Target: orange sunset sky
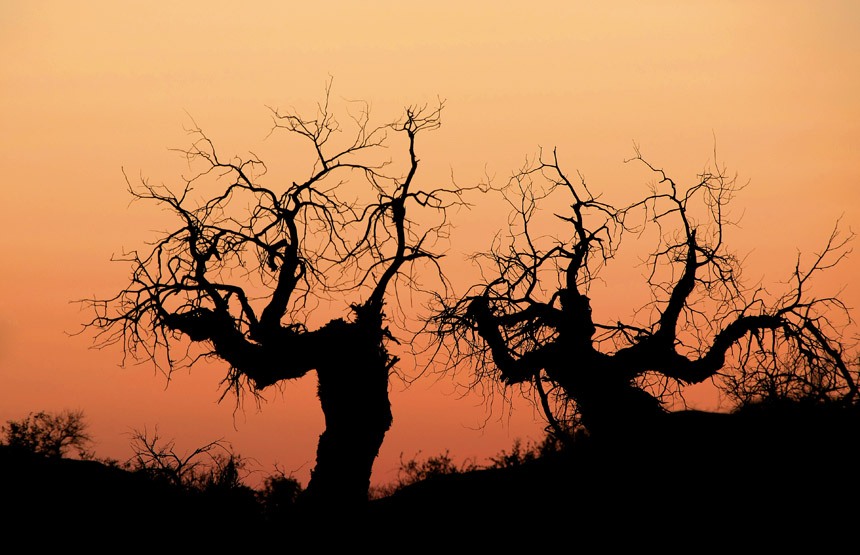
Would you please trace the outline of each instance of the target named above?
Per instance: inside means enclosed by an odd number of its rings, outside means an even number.
[[[822,246],[839,217],[844,230],[860,228],[860,3],[853,1],[619,1],[602,8],[591,2],[361,2],[80,2],[0,1],[0,223],[0,423],[37,410],[84,409],[100,455],[126,460],[131,428],[156,427],[182,450],[223,437],[267,474],[276,462],[306,483],[323,423],[312,374],[269,395],[259,411],[251,402],[237,412],[231,398],[217,404],[224,366],[212,362],[175,374],[170,384],[148,364],[120,367],[121,348],[92,349],[92,332],[70,337],[92,315],[73,300],[113,295],[127,284],[129,266],[109,260],[124,249],[142,248],[170,223],[169,216],[152,204],[130,202],[122,172],[166,184],[177,183],[186,163],[171,148],[188,147],[189,114],[225,154],[259,154],[274,175],[297,180],[305,175],[291,166],[279,136],[270,136],[270,106],[309,112],[333,75],[333,98],[366,99],[378,124],[395,119],[406,105],[446,100],[441,129],[419,137],[420,183],[474,185],[488,174],[500,183],[541,147],[557,147],[562,165],[620,204],[641,198],[652,178],[639,166],[624,163],[638,143],[647,159],[686,184],[712,160],[715,141],[720,162],[748,184],[731,207],[741,223],[728,233],[729,247],[745,257],[745,279],[779,294],[799,252],[810,254]],[[398,379],[390,385],[395,420],[373,472],[376,484],[394,479],[401,453],[431,455],[450,450],[457,460],[481,460],[520,439],[540,439],[543,425],[530,404],[461,394],[469,376],[426,375],[407,387]],[[487,247],[507,214],[496,198],[477,199],[473,209],[452,214],[454,228],[443,264],[457,292],[478,278],[464,257]],[[598,315],[625,317],[648,299],[639,267],[621,260],[593,295]],[[820,295],[840,293],[849,306],[860,307],[860,295],[854,278],[860,268],[860,252],[815,282]],[[624,246],[634,261],[648,249],[631,238]],[[693,405],[714,407],[713,395],[692,395]],[[416,374],[406,359],[399,370],[408,377]]]

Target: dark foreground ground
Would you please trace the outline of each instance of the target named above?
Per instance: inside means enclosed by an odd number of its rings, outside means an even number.
[[[303,550],[316,546],[362,546],[419,552],[472,545],[613,546],[667,547],[719,545],[732,552],[794,543],[845,546],[853,553],[860,524],[860,455],[860,420],[857,409],[831,408],[813,411],[802,409],[753,409],[741,415],[679,414],[665,430],[620,441],[579,440],[573,448],[515,466],[433,477],[405,488],[391,496],[349,511],[293,505],[265,508],[247,487],[195,493],[94,461],[52,460],[0,448],[0,492],[3,515],[0,525],[3,542],[31,546],[47,542],[80,546],[124,546],[117,551],[174,551],[181,548],[273,547],[280,551]]]

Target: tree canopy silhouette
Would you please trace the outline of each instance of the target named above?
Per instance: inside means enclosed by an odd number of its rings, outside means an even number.
[[[705,169],[690,186],[681,185],[642,157],[637,147],[634,159],[656,177],[650,192],[628,206],[616,207],[591,192],[582,176],[571,180],[560,165],[555,151],[520,169],[502,190],[512,209],[508,230],[498,235],[489,253],[476,255],[485,279],[460,299],[446,300],[434,320],[439,339],[450,348],[453,364],[464,361],[475,368],[477,380],[532,387],[552,427],[559,431],[571,423],[582,423],[591,433],[617,433],[648,426],[666,412],[664,402],[681,395],[685,386],[712,379],[740,402],[773,397],[857,400],[857,371],[848,366],[839,328],[847,309],[836,297],[816,297],[809,292],[812,277],[836,264],[846,255],[849,237],[835,229],[820,252],[805,265],[799,256],[786,293],[772,297],[761,287],[746,287],[740,276],[741,262],[725,245],[724,232],[730,223],[726,207],[740,187],[724,170]],[[594,316],[589,295],[602,270],[611,263],[626,236],[656,239],[645,264],[645,277],[653,300],[627,321],[601,321]],[[546,222],[536,226],[535,219],[547,205],[553,212],[558,236],[546,235]]]
[[[315,370],[326,429],[321,436],[308,493],[312,499],[351,503],[366,499],[372,465],[392,420],[388,391],[389,375],[398,359],[389,353],[388,342],[394,341],[384,309],[387,296],[402,286],[412,292],[422,289],[414,264],[423,260],[445,287],[432,247],[445,231],[447,209],[461,201],[459,189],[424,189],[416,183],[416,137],[439,127],[443,104],[407,108],[401,119],[385,125],[371,127],[368,104],[347,102],[350,124],[343,129],[330,109],[330,82],[313,118],[273,109],[274,132],[285,131],[304,143],[311,171],[300,180],[279,187],[266,182],[266,165],[255,156],[224,158],[200,128],[192,128],[193,145],[182,153],[199,172],[174,189],[142,183],[129,186],[134,198],[152,201],[176,215],[178,226],[156,241],[150,251],[122,257],[132,266],[131,284],[111,298],[91,301],[97,315],[89,325],[99,330],[97,340],[102,345],[121,343],[128,355],[141,360],[166,360],[167,370],[199,360],[187,342],[204,346],[203,355],[219,358],[230,365],[224,381],[227,390],[256,392]],[[313,329],[305,322],[322,304],[340,298],[349,314]],[[413,221],[413,213],[421,213],[422,226]]]

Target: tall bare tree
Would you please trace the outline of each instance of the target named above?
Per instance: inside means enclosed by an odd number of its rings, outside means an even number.
[[[849,368],[840,339],[839,320],[848,315],[838,297],[814,297],[810,292],[811,278],[842,260],[850,237],[833,230],[822,251],[804,265],[799,257],[787,292],[774,299],[761,288],[746,288],[740,278],[741,262],[724,245],[724,232],[729,223],[726,207],[739,187],[723,170],[704,170],[691,185],[682,186],[643,158],[637,149],[635,159],[657,178],[648,195],[619,209],[592,193],[581,176],[571,180],[561,167],[555,151],[518,171],[502,190],[512,209],[508,229],[498,235],[489,253],[478,255],[485,281],[473,286],[463,298],[445,300],[434,322],[441,342],[450,346],[453,363],[464,360],[475,367],[477,380],[532,386],[551,425],[560,431],[566,420],[583,423],[591,433],[620,433],[651,425],[666,412],[664,402],[687,386],[712,379],[741,401],[773,396],[857,399],[857,370]],[[654,299],[627,321],[600,321],[594,317],[589,294],[602,269],[612,263],[624,236],[657,237],[657,242],[647,260],[645,278]],[[547,205],[552,210],[558,235],[549,235],[545,222],[536,226],[536,219]]]
[[[89,325],[99,330],[97,340],[103,345],[120,343],[133,358],[158,360],[166,356],[167,371],[200,358],[189,353],[189,342],[205,346],[205,354],[230,364],[224,383],[227,390],[256,392],[316,370],[325,425],[308,489],[310,499],[350,504],[366,499],[373,461],[393,420],[388,396],[389,374],[398,359],[389,353],[388,342],[394,341],[384,309],[388,295],[401,286],[413,291],[422,287],[412,267],[421,260],[443,281],[432,247],[445,227],[446,209],[460,201],[459,190],[422,188],[415,180],[419,162],[416,152],[417,136],[439,127],[442,105],[407,108],[401,120],[377,127],[370,126],[368,105],[349,102],[350,125],[343,129],[329,107],[330,83],[313,119],[273,110],[274,131],[285,131],[301,139],[312,154],[312,171],[301,180],[282,186],[267,183],[265,164],[256,157],[224,159],[200,128],[192,129],[193,145],[183,153],[200,172],[176,188],[157,187],[145,182],[129,187],[134,198],[152,201],[176,215],[178,226],[158,240],[146,254],[134,252],[122,259],[132,265],[131,283],[114,297],[91,301],[97,315]],[[348,314],[312,330],[305,324],[314,307],[340,297]],[[419,227],[411,217],[419,212],[425,225]]]

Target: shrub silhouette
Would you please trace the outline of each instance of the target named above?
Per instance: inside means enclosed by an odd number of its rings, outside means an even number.
[[[174,440],[165,440],[160,437],[156,428],[153,433],[137,430],[132,433],[131,447],[134,453],[125,465],[129,470],[149,475],[152,479],[169,483],[186,489],[203,491],[212,490],[223,490],[245,487],[242,482],[247,472],[247,461],[240,455],[234,452],[229,444],[220,439],[183,453],[178,452]]]
[[[303,491],[301,484],[291,476],[288,476],[281,471],[275,473],[265,478],[262,489],[257,492],[257,497],[268,520],[278,523],[284,522],[293,515],[298,501]]]
[[[86,451],[86,447],[91,441],[84,418],[84,413],[79,410],[65,410],[58,414],[42,411],[30,414],[23,420],[9,420],[2,428],[5,444],[11,448],[16,449],[48,457],[57,458],[65,456],[71,449],[75,449],[80,458],[88,458],[90,454]]]

